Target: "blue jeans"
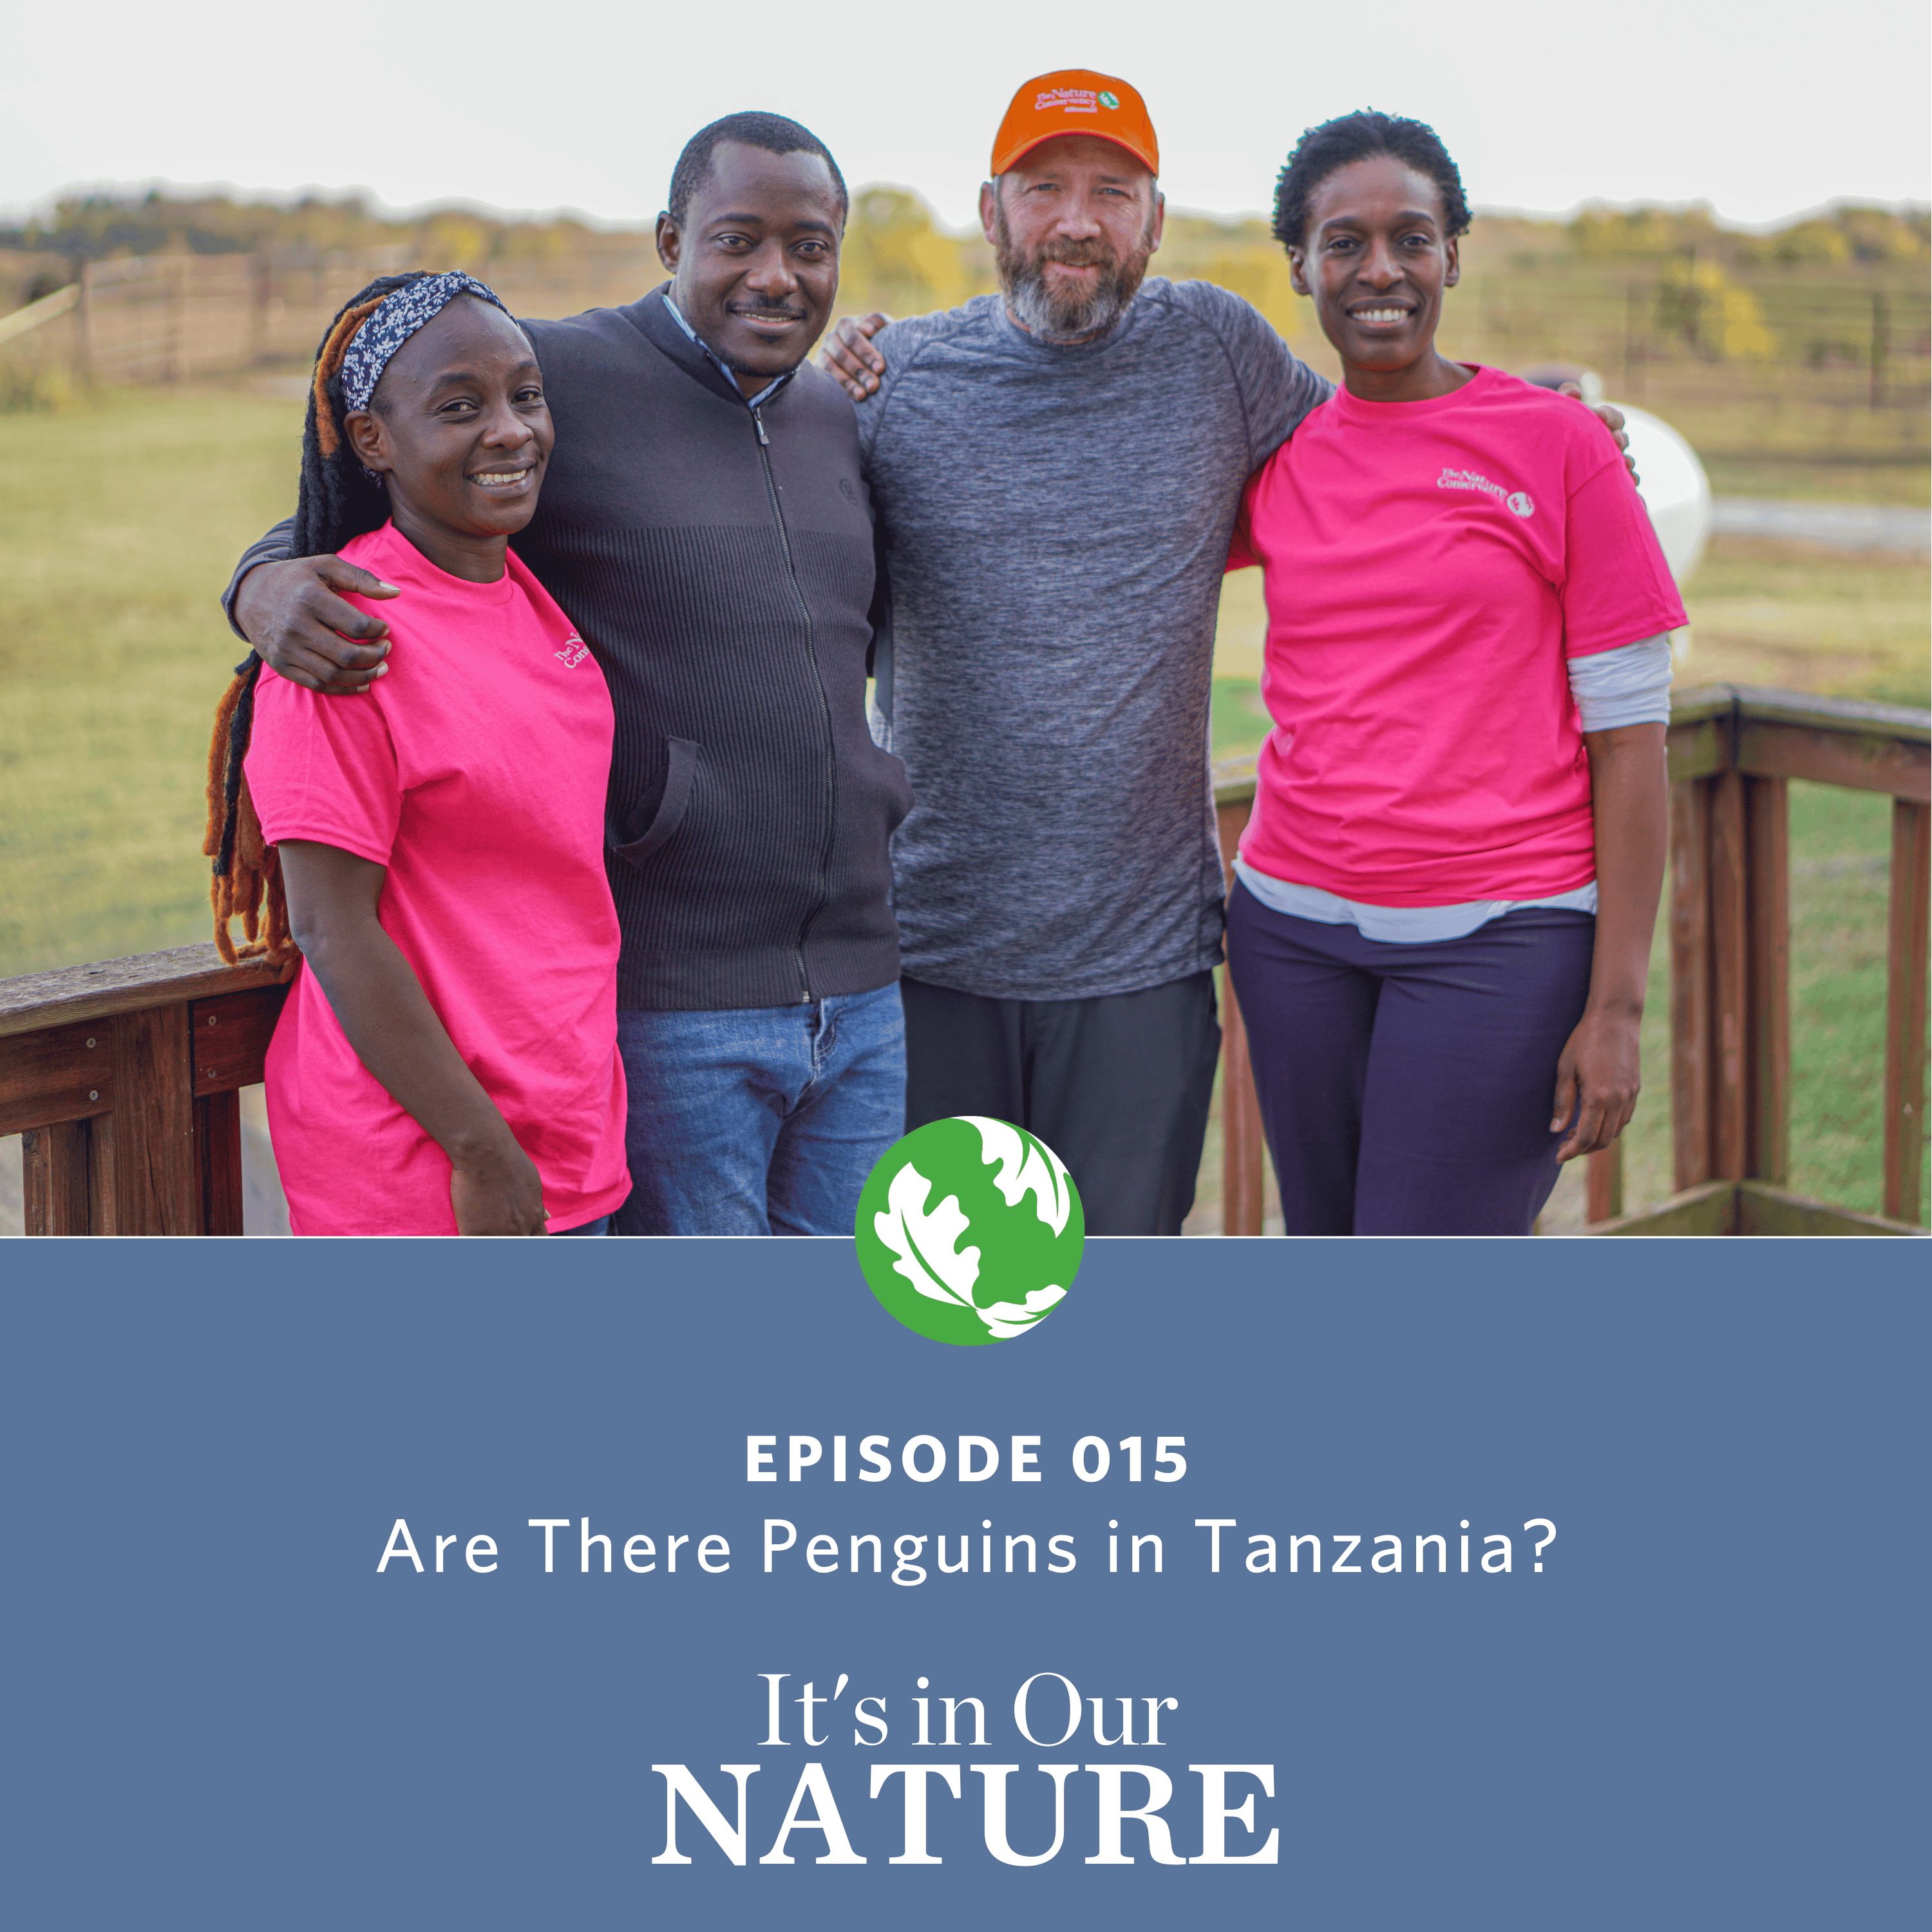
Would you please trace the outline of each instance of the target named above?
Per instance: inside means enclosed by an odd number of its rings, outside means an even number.
[[[626,1144],[634,1191],[614,1219],[618,1235],[851,1235],[862,1186],[877,1160],[904,1131],[904,1031],[897,983],[872,991],[775,1008],[697,1011],[620,1010],[617,1031],[629,1092]]]

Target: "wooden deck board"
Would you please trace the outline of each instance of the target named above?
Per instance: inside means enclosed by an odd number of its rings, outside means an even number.
[[[212,942],[64,968],[51,972],[0,981],[0,1038],[68,1023],[280,984],[279,973],[259,960],[232,968],[223,962]]]

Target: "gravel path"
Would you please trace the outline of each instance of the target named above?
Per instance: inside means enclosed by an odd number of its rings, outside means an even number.
[[[1798,540],[1846,550],[1879,550],[1922,556],[1932,554],[1932,511],[1907,507],[1718,496],[1712,502],[1712,530],[1715,534]]]

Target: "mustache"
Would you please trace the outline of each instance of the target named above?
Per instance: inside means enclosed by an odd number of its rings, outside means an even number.
[[[1141,285],[1153,248],[1151,220],[1140,247],[1124,256],[1102,235],[1076,239],[1062,237],[1049,239],[1027,254],[1016,247],[1004,202],[997,204],[994,240],[997,270],[1013,314],[1023,327],[1047,340],[1079,340],[1111,326],[1133,298]],[[1063,289],[1056,293],[1049,281],[1050,268],[1055,265],[1096,270],[1092,285],[1078,293]]]
[[[1036,259],[1041,264],[1054,263],[1071,266],[1112,268],[1117,266],[1119,259],[1114,250],[1105,242],[1096,238],[1090,241],[1063,242],[1048,245],[1040,251]]]
[[[780,302],[751,301],[732,303],[729,306],[732,312],[802,321],[806,319],[805,312]]]

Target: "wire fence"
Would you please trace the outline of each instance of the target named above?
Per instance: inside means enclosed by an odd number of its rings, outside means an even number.
[[[306,364],[332,316],[351,295],[375,277],[412,266],[406,246],[302,260],[261,254],[162,254],[86,264],[78,282],[0,321],[0,408],[56,400],[64,385],[174,382],[258,368]],[[489,269],[486,274],[514,314],[549,317],[632,301],[653,279],[639,249],[638,262]]]
[[[1712,286],[1671,272],[1578,280],[1552,289],[1492,270],[1466,292],[1451,332],[1498,351],[1504,361],[1557,353],[1595,368],[1624,395],[1639,400],[1654,381],[1686,372],[1723,373],[1737,395],[1804,400],[1874,411],[1922,412],[1932,397],[1932,302],[1924,288],[1865,283],[1849,274],[1838,282],[1798,286],[1726,276]]]
[[[1738,446],[1832,443],[1888,461],[1923,458],[1932,390],[1932,302],[1916,266],[1852,262],[1824,270],[1728,267],[1690,254],[1636,263],[1524,256],[1473,260],[1445,312],[1443,343],[1450,354],[1516,369],[1552,358],[1593,368],[1622,399],[1729,410],[1732,421],[1712,418],[1706,434]],[[374,276],[412,265],[406,243],[349,254],[161,254],[87,264],[77,284],[0,320],[0,408],[32,406],[74,385],[173,382],[262,368],[302,368],[340,303]],[[842,309],[858,314],[878,305],[900,313],[953,300],[990,280],[990,264],[952,237],[920,236],[924,256],[865,230],[862,196],[848,242]],[[631,302],[662,276],[646,237],[635,247],[586,257],[481,265],[514,314],[549,317]],[[1248,296],[1317,367],[1333,364],[1307,302],[1293,297],[1278,250],[1221,232],[1193,245],[1180,238],[1156,264],[1174,275],[1205,274]],[[946,286],[927,288],[939,243],[961,252]]]

